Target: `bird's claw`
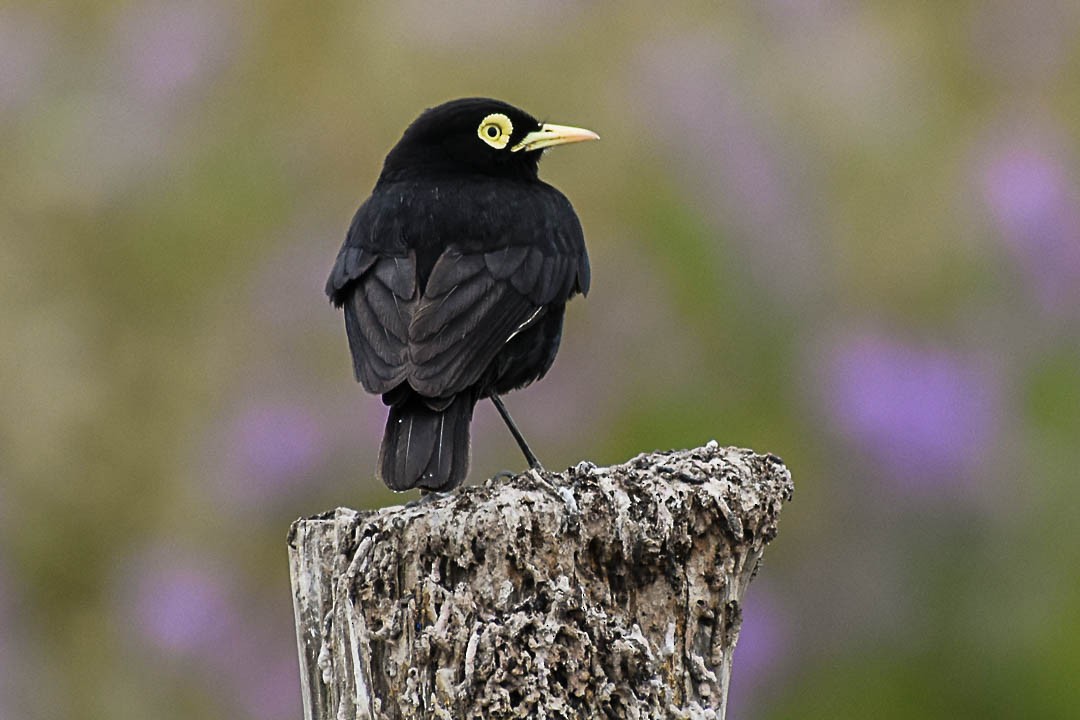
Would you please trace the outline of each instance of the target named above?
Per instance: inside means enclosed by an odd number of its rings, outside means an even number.
[[[405,504],[405,508],[421,507],[436,501],[449,497],[452,493],[449,492],[435,491],[421,489],[421,497]]]

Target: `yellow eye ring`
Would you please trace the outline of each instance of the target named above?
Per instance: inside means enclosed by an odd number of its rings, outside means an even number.
[[[507,145],[513,132],[513,125],[509,117],[500,113],[487,115],[478,126],[478,136],[488,145],[497,149],[504,149]]]

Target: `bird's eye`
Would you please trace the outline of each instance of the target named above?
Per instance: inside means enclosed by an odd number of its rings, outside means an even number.
[[[490,146],[500,150],[506,147],[513,132],[513,126],[511,121],[506,115],[499,113],[486,116],[478,127],[478,134],[481,139]]]

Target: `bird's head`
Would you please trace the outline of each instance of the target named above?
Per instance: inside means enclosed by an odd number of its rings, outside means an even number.
[[[467,98],[448,102],[425,111],[409,126],[400,140],[386,157],[383,170],[383,178],[407,177],[410,173],[441,174],[475,173],[513,177],[536,177],[538,162],[543,149],[557,145],[598,139],[598,134],[585,129],[541,122],[526,112],[504,102],[485,98]]]

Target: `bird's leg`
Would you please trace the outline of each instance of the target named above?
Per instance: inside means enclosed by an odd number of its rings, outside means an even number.
[[[522,451],[531,469],[543,472],[543,467],[529,446],[521,433],[518,429],[500,398],[494,392],[489,396],[500,415]]]
[[[561,499],[566,506],[570,516],[575,516],[579,513],[576,501],[570,489],[556,487],[552,481],[545,476],[546,472],[518,429],[501,400],[496,394],[490,394],[490,398],[522,451],[530,467],[529,473],[540,486]],[[513,477],[512,473],[504,471],[497,474],[496,478],[502,476]]]

